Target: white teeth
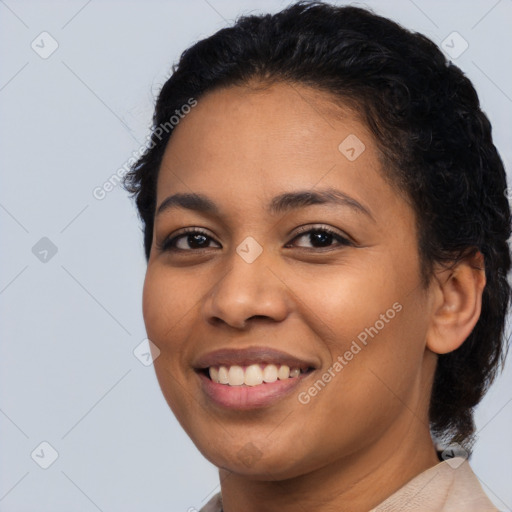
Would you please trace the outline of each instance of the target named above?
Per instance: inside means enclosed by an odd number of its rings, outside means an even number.
[[[290,376],[290,368],[286,365],[281,365],[278,371],[278,379],[280,380],[284,380],[289,378]]]
[[[234,386],[238,386],[244,384],[244,371],[242,367],[240,366],[234,365],[229,368],[228,377],[228,381],[229,385]]]
[[[215,367],[210,367],[209,369],[209,373],[210,377],[213,382],[219,382],[219,370]]]
[[[263,372],[258,364],[253,364],[246,368],[245,374],[244,383],[249,386],[255,386],[263,383]]]
[[[218,378],[218,382],[221,384],[229,384],[228,368],[225,366],[220,366],[219,369]]]
[[[277,366],[273,364],[268,364],[270,365],[266,365],[262,373],[263,373],[263,381],[267,383],[271,383],[276,381],[278,377],[278,370]]]
[[[292,378],[299,376],[301,372],[299,368],[292,368],[290,371],[289,377]]]
[[[212,381],[221,384],[233,386],[239,386],[243,385],[250,386],[257,386],[263,383],[272,383],[278,380],[285,380],[298,377],[301,373],[301,369],[297,367],[290,367],[286,365],[266,364],[267,365],[253,364],[246,367],[235,365],[231,366],[209,367],[209,374]]]

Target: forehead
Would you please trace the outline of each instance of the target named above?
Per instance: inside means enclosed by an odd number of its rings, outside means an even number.
[[[304,85],[284,83],[276,83],[266,87],[236,86],[215,90],[198,99],[198,104],[175,127],[165,152],[159,175],[157,191],[157,205],[172,192],[194,192],[205,193],[224,199],[235,191],[241,206],[264,202],[277,193],[294,189],[308,190],[320,186],[342,188],[343,192],[357,198],[364,195],[382,199],[383,187],[389,187],[382,177],[380,154],[373,136],[354,110],[345,105],[328,93]]]

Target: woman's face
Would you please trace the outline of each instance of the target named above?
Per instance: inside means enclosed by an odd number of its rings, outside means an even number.
[[[421,283],[414,213],[402,196],[384,178],[376,144],[368,129],[348,109],[337,107],[328,95],[307,87],[282,83],[266,88],[232,87],[206,94],[174,130],[163,159],[158,181],[154,237],[144,288],[143,308],[148,337],[161,351],[154,364],[163,394],[184,429],[204,455],[217,466],[256,478],[280,479],[299,475],[329,464],[366,454],[369,465],[390,454],[412,430],[427,432],[427,408],[435,359],[424,347],[431,302]],[[184,195],[168,199],[177,194],[198,194],[207,201]],[[201,234],[183,234],[193,229]]]

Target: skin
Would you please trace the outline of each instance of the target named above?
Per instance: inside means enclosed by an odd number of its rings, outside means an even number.
[[[421,286],[415,214],[402,194],[385,179],[375,139],[355,113],[323,92],[298,84],[276,83],[266,87],[253,85],[219,89],[200,98],[196,107],[176,127],[165,152],[157,185],[157,208],[170,194],[195,192],[209,196],[220,208],[219,216],[175,207],[156,216],[154,238],[144,286],[143,311],[148,336],[161,351],[154,364],[161,389],[176,417],[203,455],[220,469],[224,512],[302,510],[367,512],[421,472],[439,462],[428,430],[428,407],[437,354],[452,351],[465,340],[478,319],[485,280],[480,254],[449,270],[438,270],[428,289]],[[317,363],[317,369],[300,383],[296,390],[268,407],[250,411],[225,410],[208,399],[193,368],[196,358],[220,348],[244,348],[267,345]],[[297,190],[318,190],[332,186],[360,203],[370,215],[339,204],[318,204],[272,215],[264,209],[274,195]],[[359,333],[373,325],[396,302],[403,307],[307,405],[299,402],[297,393],[306,392],[348,349]],[[182,237],[180,254],[158,249],[166,238],[190,226],[200,228],[211,238],[205,249],[195,249]],[[296,236],[298,226],[329,227],[351,242],[343,246],[334,238],[326,248],[315,246],[309,235]],[[248,235],[254,238],[264,250],[252,263],[247,263],[235,250]],[[351,133],[365,144],[365,150],[352,162],[337,147]]]

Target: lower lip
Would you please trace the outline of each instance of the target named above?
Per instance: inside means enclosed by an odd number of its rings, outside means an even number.
[[[201,382],[202,388],[207,397],[216,404],[225,408],[244,410],[267,407],[291,393],[310,372],[306,374],[302,374],[296,377],[276,381],[272,383],[264,383],[254,386],[240,385],[242,386],[232,386],[224,384],[215,383],[205,375],[201,373],[198,374]]]

